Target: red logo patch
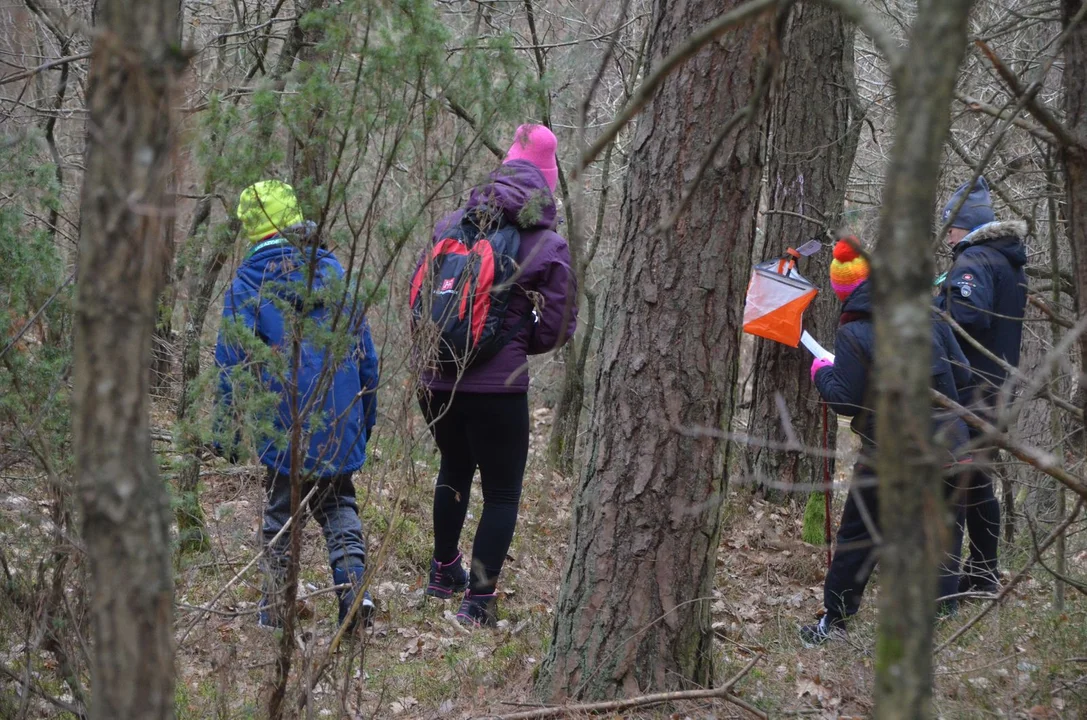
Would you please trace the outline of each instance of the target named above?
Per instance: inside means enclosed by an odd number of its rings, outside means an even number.
[[[454,289],[455,282],[455,278],[449,278],[442,281],[441,292],[449,291]]]
[[[972,275],[968,273],[964,274],[962,279],[967,281],[971,281],[974,279]]]

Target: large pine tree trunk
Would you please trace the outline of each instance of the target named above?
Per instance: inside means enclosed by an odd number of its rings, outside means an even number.
[[[720,128],[755,95],[759,58],[771,42],[771,18],[765,14],[751,25],[728,33],[666,79],[641,120],[633,144],[622,222],[622,237],[606,304],[587,465],[575,498],[572,537],[558,603],[552,644],[538,679],[538,689],[546,696],[599,698],[713,682],[710,601],[726,480],[727,447],[711,438],[678,432],[677,428],[718,428],[730,421],[735,408],[741,314],[748,276],[761,176],[761,132],[746,123],[725,140],[707,177],[695,192],[689,209],[668,232],[656,231],[661,219],[670,216]],[[743,2],[657,0],[654,4],[650,70],[705,22]]]
[[[184,62],[177,43],[179,9],[177,0],[101,0],[97,6],[97,29],[89,75],[87,144],[81,210],[80,256],[74,350],[73,428],[84,537],[91,576],[92,660],[92,718],[173,718],[173,611],[167,497],[149,444],[149,395],[151,343],[161,282],[165,227],[174,220],[166,188],[173,154],[170,112],[176,78]]]
[[[934,269],[931,232],[942,151],[949,127],[952,92],[965,47],[967,18],[973,0],[921,0],[903,66],[898,69],[896,134],[885,192],[879,242],[873,257],[876,398],[879,490],[882,524],[880,619],[876,651],[876,718],[926,718],[931,716],[932,670],[932,642],[938,560],[945,548],[946,530],[943,526],[941,469],[931,445],[930,361],[931,349],[931,285]]]
[[[298,193],[306,216],[316,221],[321,219],[318,210],[324,211],[325,193],[320,187],[328,181],[332,159],[333,130],[329,125],[326,103],[317,101],[304,121],[302,132],[295,134],[292,140],[290,159],[292,184]],[[319,46],[326,39],[323,27],[312,28],[305,23],[297,22],[292,25],[291,32],[298,44],[299,83],[306,84],[314,73],[329,74],[328,63],[330,55],[328,49],[320,50]],[[327,4],[326,0],[306,0],[296,4],[298,18],[322,11]]]
[[[784,46],[783,72],[775,92],[769,136],[767,174],[768,210],[765,226],[767,258],[816,236],[826,241],[840,224],[849,174],[853,163],[860,123],[851,117],[853,76],[853,27],[836,11],[814,2],[800,2],[792,9]],[[777,396],[783,400],[796,437],[805,449],[821,447],[823,415],[820,401],[807,372],[811,359],[808,354],[765,339],[756,341],[749,435],[781,444],[788,440]],[[786,451],[752,445],[748,452],[748,468],[756,485],[822,482],[823,459],[804,450]],[[840,307],[832,292],[822,292],[806,314],[806,327],[824,344],[832,341]],[[799,270],[811,280],[825,288],[832,253],[825,250],[800,263]],[[829,443],[833,451],[835,434],[832,423]]]
[[[1087,152],[1079,148],[1064,148],[1062,154],[1065,178],[1067,230],[1069,242],[1073,252],[1078,310],[1081,315],[1087,310]],[[1081,138],[1087,138],[1087,23],[1081,22],[1072,29],[1064,46],[1065,62],[1062,76],[1067,127]],[[1081,336],[1079,343],[1081,372],[1077,398],[1081,407],[1087,407],[1087,336]],[[1084,0],[1062,0],[1062,17],[1065,28],[1081,10]]]

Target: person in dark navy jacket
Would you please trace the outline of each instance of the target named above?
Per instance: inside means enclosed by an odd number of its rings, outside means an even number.
[[[820,644],[845,631],[847,620],[859,610],[861,598],[876,561],[872,532],[881,526],[875,470],[875,417],[869,394],[875,344],[868,265],[854,237],[837,242],[831,267],[831,284],[843,303],[835,343],[834,361],[818,358],[813,362],[811,376],[821,397],[837,414],[851,418],[851,429],[861,437],[861,449],[854,470],[854,477],[837,533],[836,548],[824,584],[824,615],[818,623],[801,627],[801,640],[810,645]],[[956,498],[957,473],[953,472],[961,460],[958,450],[968,441],[968,430],[961,418],[934,408],[932,417],[933,445],[942,454],[941,463],[947,471],[946,496],[951,499],[947,523],[952,535],[949,551],[941,566],[938,596],[945,599],[957,593],[959,564],[958,551],[962,543]],[[959,399],[959,388],[969,384],[970,367],[948,324],[934,320],[932,336],[932,387],[952,399]],[[942,600],[941,611],[952,612],[958,603],[952,598]]]
[[[981,176],[973,186],[964,185],[957,189],[943,210],[942,221],[951,220],[947,240],[952,249],[954,265],[940,282],[937,303],[940,309],[947,312],[983,350],[964,338],[960,343],[972,367],[972,378],[963,398],[964,403],[984,416],[991,417],[1007,375],[1006,366],[1018,367],[1027,291],[1025,271],[1026,254],[1022,239],[1026,231],[1025,222],[996,222],[987,181]],[[998,588],[998,546],[1001,523],[999,503],[994,493],[992,478],[979,463],[971,477],[965,504],[965,520],[970,542],[970,553],[962,580],[961,591],[995,592]]]

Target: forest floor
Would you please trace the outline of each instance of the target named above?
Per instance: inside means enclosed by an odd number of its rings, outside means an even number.
[[[421,595],[430,556],[430,498],[437,457],[426,447],[416,449],[414,478],[370,497],[359,483],[365,526],[373,538],[371,556],[385,556],[372,585],[381,610],[375,626],[364,638],[340,650],[330,672],[315,686],[311,717],[470,718],[516,712],[533,704],[532,675],[546,653],[567,540],[573,482],[548,471],[543,456],[550,419],[546,410],[535,411],[529,474],[517,534],[501,581],[500,628],[466,633],[451,620],[457,604],[426,599]],[[803,508],[760,501],[747,488],[733,487],[730,492],[718,562],[713,613],[718,640],[718,682],[731,676],[757,655],[762,659],[735,689],[741,698],[773,717],[867,717],[872,712],[873,644],[878,574],[848,640],[820,649],[805,649],[797,637],[798,624],[811,621],[820,607],[825,552],[799,540]],[[273,675],[279,635],[256,627],[254,615],[260,577],[253,570],[214,604],[216,612],[192,625],[197,615],[191,608],[208,604],[254,553],[261,506],[260,477],[228,475],[209,478],[202,496],[213,541],[212,552],[187,559],[179,571],[179,717],[264,717],[265,687]],[[936,703],[940,718],[1024,717],[1033,719],[1087,717],[1087,602],[1071,589],[1064,614],[1051,612],[1051,583],[1040,569],[970,633],[936,658]],[[334,633],[335,603],[327,592],[306,600],[303,632],[297,643],[294,678],[312,671]],[[752,717],[742,709],[719,700],[623,712],[625,718],[685,718]],[[305,530],[300,594],[312,594],[331,585],[319,529],[312,523]],[[938,643],[986,605],[977,601],[937,628]],[[396,450],[377,442],[367,472],[378,472]],[[387,502],[399,494],[400,512],[389,534]],[[480,501],[477,487],[463,546],[468,547]],[[1009,548],[1006,567],[1021,567],[1028,553]],[[1072,558],[1077,565],[1087,563],[1087,552]]]
[[[366,469],[356,476],[365,529],[370,535],[370,562],[378,564],[372,587],[380,608],[375,627],[335,652],[330,669],[316,683],[305,712],[295,715],[302,678],[311,677],[333,638],[336,610],[323,542],[315,522],[305,527],[301,568],[302,628],[296,639],[288,718],[467,718],[499,716],[533,707],[532,678],[547,650],[568,537],[573,481],[548,471],[543,454],[551,421],[548,410],[533,412],[532,448],[519,526],[500,585],[499,629],[468,632],[452,621],[456,603],[424,599],[422,591],[430,557],[430,502],[438,457],[427,443],[409,448],[379,436],[372,445]],[[759,661],[735,688],[735,694],[772,717],[857,718],[872,714],[874,628],[879,584],[877,573],[848,640],[815,650],[802,647],[797,626],[813,619],[820,607],[825,551],[799,541],[803,509],[794,502],[775,504],[754,497],[749,489],[735,484],[730,490],[718,560],[713,618],[717,636],[716,683],[725,681],[758,655]],[[263,475],[216,464],[205,478],[202,494],[212,549],[177,560],[178,717],[183,720],[267,717],[268,686],[275,676],[280,633],[259,628],[254,620],[261,576],[255,567],[239,573],[257,555]],[[1032,720],[1087,717],[1087,601],[1070,587],[1065,613],[1054,613],[1050,577],[1038,566],[1004,604],[936,658],[936,705],[939,718],[1028,718]],[[722,699],[640,709],[603,717],[695,719],[753,716]],[[987,605],[977,601],[937,627],[938,644]],[[1030,533],[1020,531],[1022,547],[1005,547],[1003,567],[1016,571],[1030,555]],[[0,503],[0,528],[27,527],[25,522],[8,523],[28,505],[5,496]],[[1081,538],[1073,538],[1069,572],[1081,578],[1087,573],[1087,554]],[[468,549],[481,503],[476,485],[462,547]],[[18,648],[0,648],[13,666],[18,667]],[[42,704],[40,717],[58,717],[53,709]],[[44,668],[37,675],[45,685],[50,673]]]

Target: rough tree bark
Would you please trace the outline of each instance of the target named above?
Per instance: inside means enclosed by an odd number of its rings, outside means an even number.
[[[935,613],[936,568],[944,547],[941,470],[930,444],[931,279],[935,270],[931,249],[932,222],[943,146],[949,129],[952,92],[965,49],[967,18],[973,0],[920,0],[903,66],[896,68],[897,109],[895,141],[885,191],[879,243],[873,256],[876,347],[877,470],[880,481],[882,527],[880,617],[876,655],[876,719],[931,717],[933,624]]]
[[[88,82],[88,128],[81,210],[80,255],[74,345],[73,424],[76,470],[91,583],[90,609],[93,629],[91,718],[114,719],[174,717],[173,605],[167,497],[152,454],[149,432],[149,397],[151,342],[161,281],[165,228],[174,219],[167,188],[173,156],[173,136],[170,112],[176,79],[185,62],[178,44],[179,0],[101,0],[97,5],[97,27]]]
[[[1085,312],[1084,302],[1087,297],[1087,152],[1080,148],[1063,147],[1062,152],[1065,186],[1065,196],[1068,240],[1073,254],[1078,314]],[[1064,93],[1065,125],[1076,136],[1087,139],[1087,23],[1081,22],[1074,27],[1068,27],[1082,9],[1084,0],[1062,0],[1062,21],[1069,35],[1064,45],[1065,65],[1061,74]],[[1079,407],[1087,408],[1087,337],[1081,336],[1079,343],[1080,363],[1080,374],[1077,398]]]
[[[327,181],[330,170],[330,145],[332,141],[332,130],[328,126],[327,107],[318,101],[307,118],[303,128],[292,137],[289,161],[292,183],[299,193],[303,208],[312,205],[314,210],[323,209],[324,195],[308,203],[307,196],[318,194],[317,190]],[[297,59],[300,73],[299,82],[306,83],[310,74],[329,72],[321,66],[328,63],[328,52],[319,52],[318,47],[324,36],[323,28],[305,29],[303,23],[292,23],[290,43],[297,42]],[[328,0],[306,0],[297,4],[297,15],[300,19],[310,12],[319,12],[325,8]],[[308,212],[307,216],[318,219],[315,212]]]
[[[807,239],[835,233],[841,221],[847,183],[856,150],[860,121],[851,117],[853,77],[853,26],[833,10],[819,3],[800,2],[792,10],[784,41],[782,74],[775,90],[770,123],[767,169],[768,197],[765,231],[767,257],[798,245]],[[749,435],[783,444],[788,439],[777,397],[782,399],[797,438],[805,448],[821,447],[823,415],[821,403],[807,372],[811,358],[805,353],[771,341],[756,339]],[[769,481],[789,484],[822,482],[823,459],[801,450],[787,452],[753,445],[747,452],[748,471],[757,487]],[[806,314],[806,327],[824,343],[832,340],[840,306],[833,293],[823,292]],[[832,256],[825,250],[801,262],[799,268],[811,281],[824,285]],[[831,414],[830,450],[834,449],[834,418]],[[787,497],[770,491],[768,495]]]
[[[726,138],[689,207],[674,226],[661,233],[660,219],[670,217],[720,129],[758,95],[758,59],[772,42],[772,16],[766,12],[750,25],[728,33],[667,78],[642,117],[634,139],[622,215],[622,234],[602,323],[601,351],[590,431],[588,463],[575,498],[572,536],[559,597],[551,647],[538,678],[537,689],[550,698],[601,698],[694,685],[705,687],[713,682],[710,602],[726,480],[727,445],[676,429],[727,425],[735,410],[742,306],[747,283],[761,177],[762,133],[744,124]],[[656,0],[649,52],[651,68],[707,21],[743,2]]]

